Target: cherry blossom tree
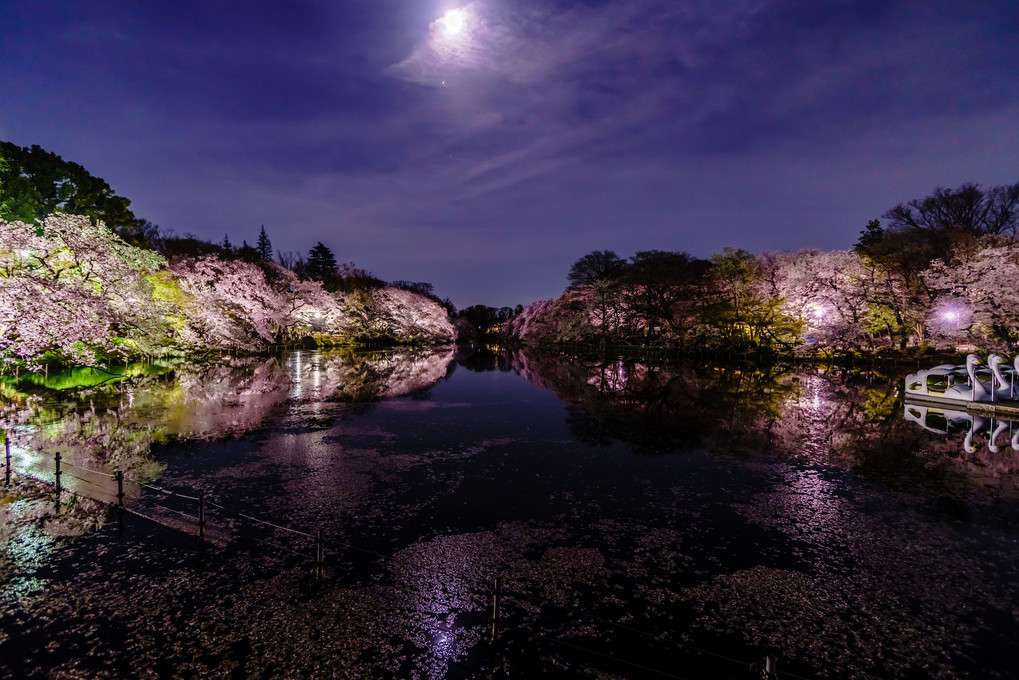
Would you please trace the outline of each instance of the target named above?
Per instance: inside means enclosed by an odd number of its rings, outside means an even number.
[[[545,338],[550,338],[552,334],[549,328],[550,314],[556,300],[548,299],[534,302],[524,307],[521,313],[506,323],[501,330],[504,337],[525,342],[531,342]]]
[[[591,287],[569,289],[557,299],[539,301],[525,307],[521,312],[503,326],[502,335],[507,338],[530,344],[572,343],[596,340],[604,337],[602,330],[602,309],[600,297]],[[625,313],[625,309],[609,308],[609,313],[620,319]]]
[[[358,288],[348,291],[336,292],[338,304],[344,315],[345,322],[341,323],[340,332],[355,337],[371,340],[394,340],[400,342],[446,343],[455,341],[458,333],[449,318],[446,308],[425,295],[396,287],[385,287],[373,289]]]
[[[148,279],[164,262],[158,254],[127,244],[101,223],[92,223],[87,217],[57,213],[46,218],[39,226],[18,222],[0,221],[0,350],[6,357],[33,361],[48,351],[74,363],[92,365],[101,363],[101,353],[130,351],[124,344],[144,344],[158,322],[158,311],[151,303],[152,284]]]
[[[349,323],[348,315],[340,305],[336,297],[325,290],[321,282],[301,279],[292,271],[277,265],[271,265],[272,273],[272,284],[278,294],[284,326],[282,335],[288,339],[293,339],[316,332],[341,333]]]
[[[922,275],[937,298],[929,313],[928,322],[937,339],[957,341],[966,338],[989,340],[1003,347],[1015,346],[1019,338],[1019,243],[984,237],[982,248],[971,256],[961,258],[949,263],[937,259]]]
[[[771,256],[773,296],[783,300],[787,313],[805,323],[804,337],[812,338],[817,347],[842,351],[862,346],[868,342],[866,331],[869,308],[869,292],[867,283],[870,279],[861,257],[851,251],[832,251],[804,250]]]
[[[188,299],[182,310],[187,321],[179,336],[180,343],[198,348],[228,348],[254,351],[261,345],[273,342],[287,323],[286,309],[290,306],[285,298],[268,284],[262,269],[253,264],[239,260],[223,260],[213,254],[196,258],[178,258],[169,267]]]

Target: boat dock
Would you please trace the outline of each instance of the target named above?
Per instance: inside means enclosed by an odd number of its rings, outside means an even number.
[[[1019,419],[1019,402],[1015,401],[1010,401],[1006,402],[970,402],[966,403],[966,412],[972,414]]]
[[[965,412],[972,415],[991,416],[1019,420],[1019,401],[1012,400],[991,402],[963,401],[946,399],[935,396],[907,394],[904,400],[908,403],[914,403],[925,406],[931,406],[943,409],[951,409]]]

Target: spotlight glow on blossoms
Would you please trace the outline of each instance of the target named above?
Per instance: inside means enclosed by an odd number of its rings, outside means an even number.
[[[454,9],[446,12],[442,19],[443,32],[448,36],[456,36],[464,30],[466,23],[466,16],[462,10]]]
[[[936,310],[933,310],[931,322],[938,326],[944,331],[949,332],[957,332],[967,325],[972,314],[971,310],[956,302],[947,304]]]

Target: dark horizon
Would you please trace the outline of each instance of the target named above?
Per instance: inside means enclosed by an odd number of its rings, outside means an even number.
[[[572,261],[593,250],[681,250],[704,258],[729,246],[756,251],[850,248],[867,222],[899,203],[971,181],[987,187],[1019,180],[1019,42],[1019,8],[1011,3],[847,3],[821,7],[809,2],[639,3],[353,2],[248,3],[241,13],[224,4],[190,2],[86,6],[61,0],[0,7],[0,58],[9,77],[0,82],[0,138],[24,146],[35,144],[81,165],[131,200],[134,212],[164,229],[213,241],[254,244],[263,223],[275,249],[306,254],[316,242],[384,279],[427,281],[457,305],[513,306],[560,294]],[[464,26],[456,33],[441,18],[461,9]]]

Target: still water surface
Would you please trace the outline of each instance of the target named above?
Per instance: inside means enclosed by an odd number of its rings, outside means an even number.
[[[900,374],[838,373],[810,369],[651,365],[633,361],[590,362],[531,354],[441,350],[363,354],[305,352],[227,365],[151,368],[124,381],[59,394],[40,388],[5,391],[3,424],[13,444],[14,467],[52,480],[52,453],[63,452],[67,488],[84,496],[115,501],[116,481],[99,473],[127,472],[125,517],[65,496],[60,518],[24,523],[39,508],[26,500],[8,503],[0,570],[0,675],[25,678],[330,677],[359,678],[746,678],[766,654],[778,655],[780,677],[885,678],[1018,678],[1019,560],[1018,425],[918,409],[902,404]],[[194,536],[198,492],[208,499],[206,539],[201,548]],[[490,642],[493,581],[501,580],[498,641]],[[325,546],[325,572],[316,580],[313,560],[319,530]]]

